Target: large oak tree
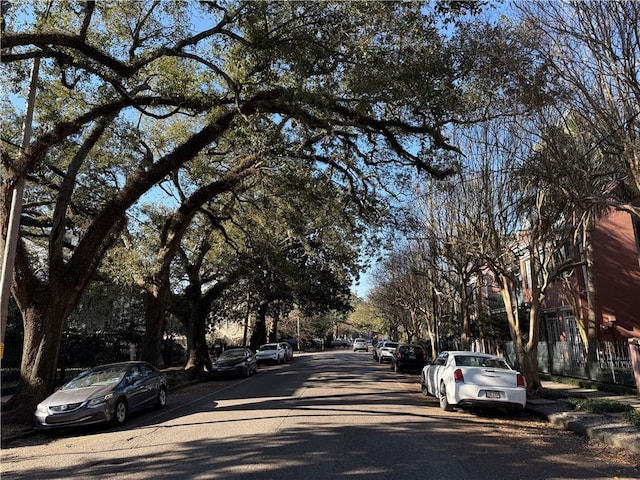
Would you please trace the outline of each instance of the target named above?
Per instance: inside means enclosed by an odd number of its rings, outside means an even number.
[[[0,245],[4,251],[13,187],[26,179],[26,194],[11,290],[24,320],[24,343],[20,385],[9,406],[14,418],[29,419],[37,402],[51,392],[63,326],[110,248],[118,241],[136,206],[160,185],[229,132],[238,133],[257,116],[265,115],[280,121],[283,134],[306,155],[333,166],[333,173],[352,191],[393,164],[440,176],[450,170],[431,163],[431,155],[438,150],[455,150],[443,133],[448,124],[480,119],[486,103],[504,100],[493,82],[511,86],[520,82],[492,55],[492,43],[504,37],[453,23],[443,35],[441,18],[450,19],[473,3],[439,2],[432,4],[381,2],[152,2],[68,2],[14,3],[4,18],[2,57],[13,94],[23,98],[28,68],[34,58],[41,58],[34,137],[24,151],[12,147],[2,150],[1,223]],[[3,105],[3,125],[8,145],[17,145],[19,118],[15,103]],[[187,132],[174,138],[161,135],[177,122],[187,125]],[[489,98],[482,94],[483,89],[498,92]],[[260,148],[235,153],[258,154]]]

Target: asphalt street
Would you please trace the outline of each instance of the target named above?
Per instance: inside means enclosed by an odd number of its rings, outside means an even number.
[[[171,479],[306,480],[339,478],[360,479],[551,479],[640,478],[637,465],[606,455],[573,433],[549,427],[548,423],[528,414],[516,419],[497,413],[475,415],[463,411],[441,412],[435,399],[421,394],[418,375],[394,374],[388,366],[374,363],[368,353],[339,350],[299,355],[289,364],[262,367],[255,377],[203,383],[172,394],[165,410],[150,410],[134,416],[123,426],[64,431],[50,436],[38,434],[2,448],[2,477],[16,480],[117,478],[122,479]]]

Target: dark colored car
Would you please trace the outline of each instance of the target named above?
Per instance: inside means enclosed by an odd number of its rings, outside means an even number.
[[[411,371],[420,372],[427,362],[426,354],[424,350],[420,345],[400,344],[391,358],[391,368],[396,372],[402,372]]]
[[[331,341],[330,346],[333,348],[349,348],[351,345],[349,341],[345,339],[335,339]]]
[[[164,407],[167,401],[167,388],[166,375],[148,363],[147,362],[124,362],[97,366],[78,375],[40,403],[34,415],[35,429],[46,429],[67,427],[98,423],[113,422],[122,425],[129,413],[153,406]]]
[[[214,378],[226,376],[241,376],[248,377],[253,373],[257,372],[257,362],[256,357],[252,350],[248,348],[241,347],[228,349],[222,352],[218,357],[213,366],[212,374]]]

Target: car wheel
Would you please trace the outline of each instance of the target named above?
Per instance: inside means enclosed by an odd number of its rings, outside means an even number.
[[[430,396],[427,385],[425,383],[421,383],[421,389],[424,396]]]
[[[115,406],[114,415],[114,422],[120,425],[124,423],[126,419],[128,410],[126,402],[124,399],[118,399]]]
[[[250,376],[251,372],[251,370],[249,366],[247,365],[245,365],[243,369],[243,375],[246,379],[247,378]]]
[[[162,408],[166,406],[167,400],[167,389],[163,386],[161,386],[159,390],[157,399],[156,403],[156,407],[158,408]]]
[[[440,386],[440,394],[439,398],[440,406],[441,409],[448,412],[453,410],[453,406],[449,404],[446,394],[446,388],[444,382],[442,382]]]

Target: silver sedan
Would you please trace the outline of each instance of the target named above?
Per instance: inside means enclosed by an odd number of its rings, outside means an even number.
[[[121,424],[125,422],[128,414],[151,406],[164,407],[167,401],[167,389],[166,376],[156,368],[145,362],[124,362],[98,366],[84,372],[70,381],[39,404],[34,415],[35,429],[49,429],[110,422]]]

